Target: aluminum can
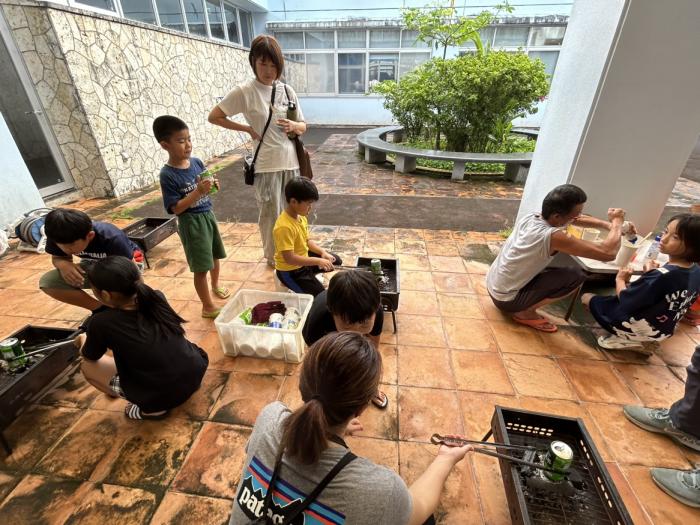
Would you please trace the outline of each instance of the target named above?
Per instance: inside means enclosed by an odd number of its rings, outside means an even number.
[[[28,358],[24,357],[25,353],[21,343],[18,338],[8,338],[0,342],[0,351],[2,354],[3,359],[7,360],[9,365],[10,370],[22,367],[26,365],[27,359]],[[15,357],[19,357],[19,359],[14,359]]]
[[[269,327],[276,328],[282,328],[283,315],[279,313],[274,313],[270,315],[269,321],[267,326]]]
[[[565,472],[569,469],[573,460],[573,451],[569,445],[561,441],[553,441],[550,445],[544,463],[546,467]],[[561,481],[565,478],[563,473],[557,473],[545,470],[544,473],[547,478],[551,481]]]
[[[301,317],[297,308],[293,307],[287,307],[282,323],[282,329],[294,329],[298,327]]]
[[[372,258],[370,262],[370,268],[372,272],[376,275],[381,275],[382,273],[381,260],[376,258]]]

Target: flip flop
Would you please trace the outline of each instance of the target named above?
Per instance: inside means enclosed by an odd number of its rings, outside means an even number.
[[[138,420],[161,420],[168,416],[168,411],[166,410],[156,414],[144,414],[140,408],[136,405],[132,403],[127,403],[124,412],[127,417],[131,419]]]
[[[536,319],[523,319],[511,316],[512,320],[518,323],[546,333],[552,333],[557,331],[557,327],[552,323],[544,317]]]
[[[622,350],[631,351],[646,356],[651,356],[654,352],[655,345],[650,343],[645,343],[633,341],[627,341],[613,335],[608,335],[606,336],[601,336],[597,338],[597,344],[602,348],[608,350]]]
[[[223,286],[218,286],[220,287],[212,288],[212,290],[213,294],[217,296],[218,298],[223,299],[227,299],[231,294],[230,290],[227,287]]]
[[[209,319],[214,319],[220,314],[221,310],[221,308],[219,308],[215,310],[210,312],[206,312],[202,311],[201,317]]]
[[[378,395],[373,397],[371,401],[377,408],[382,409],[382,410],[387,408],[389,402],[388,398],[385,393],[381,392],[378,392]],[[378,400],[379,395],[383,396],[384,400],[383,402]]]

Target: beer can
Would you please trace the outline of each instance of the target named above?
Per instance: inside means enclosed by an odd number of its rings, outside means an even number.
[[[301,317],[297,308],[293,307],[287,307],[282,323],[282,328],[287,329],[294,329],[298,327]]]
[[[381,262],[381,260],[376,258],[372,258],[370,262],[370,268],[372,272],[376,275],[381,275],[382,271]]]
[[[545,466],[549,468],[561,471],[563,473],[557,473],[545,470],[544,473],[547,478],[552,481],[562,481],[564,478],[564,472],[567,472],[573,460],[573,452],[570,446],[564,442],[560,441],[553,441],[550,445],[544,461]]]
[[[282,328],[283,315],[279,313],[274,313],[270,315],[269,321],[267,326],[269,327],[276,328]]]
[[[8,338],[0,342],[0,351],[2,354],[3,359],[7,360],[9,365],[10,370],[12,370],[25,366],[27,361],[24,350],[19,339],[12,337],[14,338]],[[14,359],[18,357],[20,359]]]

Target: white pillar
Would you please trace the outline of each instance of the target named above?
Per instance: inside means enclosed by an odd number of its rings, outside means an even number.
[[[526,185],[518,216],[540,209],[542,198],[556,185],[570,183],[580,186],[588,195],[586,212],[603,217],[608,207],[624,207],[641,232],[646,233],[655,225],[700,133],[700,2],[696,0],[675,0],[671,3],[646,0],[577,0],[574,4],[552,85],[549,102]]]

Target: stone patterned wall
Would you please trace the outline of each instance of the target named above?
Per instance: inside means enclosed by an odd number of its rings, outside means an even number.
[[[154,118],[165,113],[180,116],[190,127],[194,143],[193,154],[205,160],[235,148],[249,137],[208,124],[207,116],[212,107],[232,88],[253,76],[247,61],[247,51],[238,47],[180,34],[139,23],[62,7],[33,6],[23,1],[15,5],[2,5],[16,39],[24,48],[23,55],[55,132],[79,188],[88,196],[120,196],[156,182],[159,169],[167,157],[152,136],[151,126]]]

